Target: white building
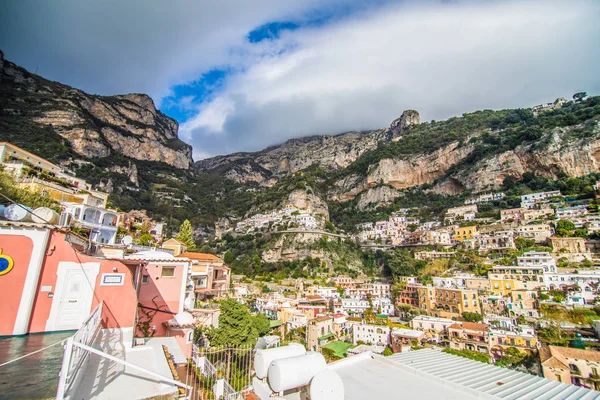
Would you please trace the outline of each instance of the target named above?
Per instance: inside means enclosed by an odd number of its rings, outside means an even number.
[[[65,208],[64,213],[69,215],[71,222],[84,228],[90,230],[90,241],[103,244],[115,244],[119,220],[119,215],[117,212],[87,205],[72,203],[64,203]]]
[[[543,267],[544,273],[557,273],[557,265],[555,260],[553,256],[548,252],[539,252],[531,251],[525,253],[521,256],[517,258],[517,262],[518,266],[523,267]]]
[[[552,191],[548,192],[542,192],[529,194],[521,196],[521,207],[530,209],[534,207],[537,202],[553,197],[557,196],[561,196],[560,191]]]
[[[366,310],[371,308],[370,304],[367,300],[351,299],[342,299],[342,310],[347,313],[351,315],[357,315],[355,314],[363,315]]]
[[[544,274],[544,285],[548,290],[569,288],[574,289],[571,293],[573,297],[581,297],[588,303],[592,303],[599,294],[600,282],[600,271],[593,270],[585,271],[580,270],[576,273],[550,273]]]
[[[353,325],[353,344],[357,344],[358,340],[368,344],[382,346],[386,346],[390,344],[390,328],[387,326],[362,324],[358,325]]]
[[[589,214],[587,206],[581,205],[577,206],[562,208],[556,208],[556,216],[557,220],[565,219],[569,220],[573,218],[578,218],[583,217]]]
[[[467,205],[487,202],[501,200],[505,198],[505,194],[502,192],[498,193],[487,193],[465,200],[465,204]]]
[[[395,316],[395,308],[393,303],[390,298],[376,298],[372,300],[373,308],[374,312],[378,314],[384,314],[390,316]]]

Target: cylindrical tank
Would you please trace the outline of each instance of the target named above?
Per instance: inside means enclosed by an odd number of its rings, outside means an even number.
[[[256,376],[260,379],[267,377],[269,367],[272,361],[283,358],[297,356],[306,354],[306,351],[303,345],[296,343],[290,343],[289,345],[270,349],[260,349],[256,351],[254,363],[254,368],[256,372]]]
[[[343,382],[337,373],[328,369],[324,369],[315,376],[314,376],[310,382],[310,386],[309,391],[311,400],[344,400],[345,391]]]
[[[30,209],[22,205],[18,204],[12,204],[7,206],[4,211],[4,215],[8,220],[22,222],[27,222],[31,221],[30,214]]]
[[[32,212],[31,217],[32,221],[36,223],[42,223],[57,224],[59,221],[59,214],[53,210],[49,208],[45,207],[38,207]]]
[[[279,392],[307,385],[313,377],[326,368],[326,362],[322,354],[315,352],[309,352],[304,355],[280,359],[272,362],[268,371],[268,377],[269,385],[274,392]]]

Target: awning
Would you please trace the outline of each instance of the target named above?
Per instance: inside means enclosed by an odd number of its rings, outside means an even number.
[[[318,337],[319,342],[320,341],[329,339],[334,337],[334,334],[333,333],[329,333],[329,334],[324,335],[320,337]]]

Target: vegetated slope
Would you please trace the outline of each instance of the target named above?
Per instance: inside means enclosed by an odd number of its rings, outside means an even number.
[[[242,189],[240,185],[215,175],[206,174],[192,168],[191,147],[177,138],[178,123],[155,109],[153,101],[147,95],[135,94],[112,96],[95,96],[60,83],[47,80],[7,61],[0,51],[0,141],[7,141],[72,170],[100,189],[110,192],[112,204],[126,211],[132,209],[146,209],[153,218],[169,220],[171,228],[176,228],[183,219],[188,218],[199,224],[207,224],[212,227],[215,219],[225,215],[246,212],[252,194]]]

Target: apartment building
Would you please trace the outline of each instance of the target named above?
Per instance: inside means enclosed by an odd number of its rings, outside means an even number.
[[[319,351],[321,347],[335,338],[333,324],[333,317],[323,316],[309,320],[307,324],[306,336],[307,348],[313,351]]]
[[[544,286],[544,268],[541,264],[540,266],[495,266],[488,272],[488,276],[491,286],[490,290],[493,295],[505,296],[509,296],[510,292],[515,289],[527,289],[532,290],[539,287]]]
[[[510,302],[507,306],[510,315],[517,316],[539,317],[539,310],[538,312],[539,305],[538,293],[536,290],[518,289],[513,289],[510,293]]]
[[[531,251],[525,253],[517,258],[517,262],[518,266],[523,267],[542,267],[544,273],[557,273],[557,265],[555,260],[553,256],[548,252],[539,252]]]
[[[419,307],[419,297],[418,288],[422,286],[414,284],[407,284],[404,289],[399,292],[396,298],[396,306],[406,305],[417,308]]]
[[[375,313],[380,314],[391,316],[395,316],[395,308],[393,303],[391,299],[386,297],[380,297],[372,299],[372,307]]]
[[[548,199],[552,197],[561,196],[560,191],[550,191],[548,192],[541,192],[524,195],[521,196],[521,207],[530,209],[534,207],[538,202]]]
[[[362,317],[365,311],[371,308],[369,301],[365,300],[348,298],[348,299],[345,298],[341,300],[342,302],[342,310],[348,314],[352,316],[357,316]]]
[[[427,315],[439,317],[459,317],[465,312],[481,313],[478,292],[475,290],[459,288],[444,288],[429,286],[424,286],[417,289],[419,297],[419,307],[427,313]]]
[[[524,353],[531,353],[537,350],[539,343],[534,328],[526,325],[519,325],[512,330],[496,329],[491,328],[490,335],[491,354],[497,359],[505,355],[508,348],[515,348]]]
[[[486,324],[466,322],[456,323],[449,326],[447,329],[450,348],[457,350],[469,350],[489,354],[490,352],[490,333],[489,326]]]
[[[456,227],[455,232],[453,239],[460,242],[471,238],[478,234],[477,230],[477,226],[473,225],[474,226],[470,226]]]
[[[452,319],[426,316],[421,315],[414,318],[410,321],[410,327],[413,329],[425,332],[427,339],[436,343],[441,343],[447,332],[447,328],[455,323]]]
[[[212,254],[193,252],[185,252],[177,256],[177,258],[186,258],[192,261],[192,265],[191,278],[193,283],[196,296],[196,300],[202,300],[209,297],[215,297],[219,298],[224,297],[228,294],[231,286],[231,279],[230,268],[224,265],[224,260]]]
[[[503,223],[511,221],[518,222],[522,220],[523,218],[523,212],[526,210],[523,208],[515,208],[511,209],[505,209],[501,210],[501,222]]]
[[[543,346],[540,350],[540,360],[542,367],[544,377],[548,379],[566,383],[585,387],[596,390],[600,390],[600,352],[573,348],[552,346]]]
[[[453,222],[458,220],[467,221],[471,221],[475,219],[478,211],[478,206],[475,204],[468,205],[450,208],[447,211],[444,220],[449,222]]]
[[[390,344],[390,328],[387,326],[376,325],[362,324],[357,324],[353,326],[353,344],[357,344],[360,340],[366,344],[382,346],[386,346]]]

